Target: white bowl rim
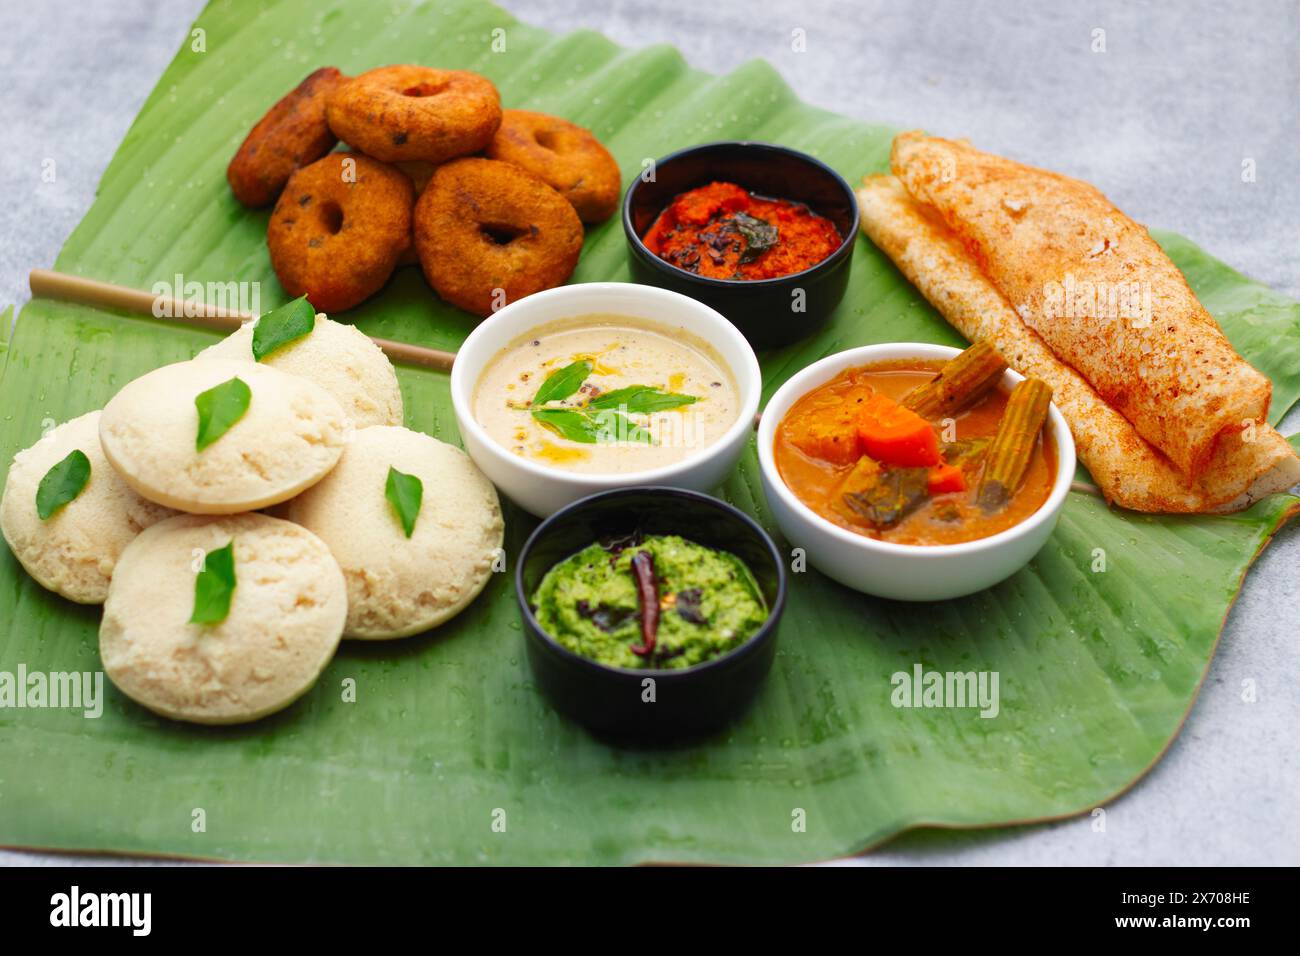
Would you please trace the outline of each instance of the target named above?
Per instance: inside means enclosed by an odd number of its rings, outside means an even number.
[[[451,397],[463,430],[470,430],[478,442],[495,458],[542,480],[561,480],[579,487],[601,490],[632,484],[653,484],[677,477],[729,446],[744,432],[752,429],[762,390],[761,370],[753,349],[738,328],[717,311],[690,296],[660,287],[628,282],[590,282],[556,287],[517,300],[476,326],[462,344],[451,370]],[[705,335],[695,333],[713,347],[727,366],[740,392],[741,407],[736,420],[720,437],[677,462],[641,471],[598,474],[568,471],[539,464],[511,454],[486,432],[472,413],[472,392],[487,363],[482,363],[471,372],[458,358],[477,337],[487,335],[491,323],[508,309],[521,307],[528,302],[535,306],[551,299],[580,298],[599,293],[620,293],[684,305],[718,326],[721,337],[730,338],[744,359],[744,369],[737,369]],[[658,324],[668,327],[669,323],[651,318],[639,320],[651,326]],[[557,320],[547,319],[535,324],[540,325]],[[748,385],[742,379],[742,371],[748,376]],[[526,325],[518,334],[525,335]]]
[[[882,541],[843,529],[814,511],[787,487],[776,466],[772,445],[777,421],[766,411],[791,396],[789,404],[845,369],[893,359],[949,359],[961,352],[960,348],[926,343],[893,342],[861,346],[831,354],[802,369],[785,382],[766,403],[758,431],[759,468],[769,479],[767,483],[796,515],[841,542],[884,555],[907,555],[934,560],[989,551],[1028,535],[1043,524],[1054,519],[1070,490],[1076,468],[1075,446],[1067,423],[1053,401],[1048,411],[1057,451],[1057,474],[1050,494],[1035,512],[1011,527],[992,535],[970,541],[935,545],[915,545]],[[1026,377],[1008,368],[1000,384],[1015,384]]]

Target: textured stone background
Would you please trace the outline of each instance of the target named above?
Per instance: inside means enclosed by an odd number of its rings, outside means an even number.
[[[754,56],[769,59],[806,101],[852,116],[972,139],[978,146],[1091,180],[1137,220],[1181,232],[1246,274],[1300,298],[1300,258],[1296,238],[1300,197],[1300,3],[1260,0],[1228,8],[1220,2],[919,2],[696,0],[505,0],[504,5],[524,20],[558,31],[592,27],[629,46],[671,42],[696,66],[723,72]],[[1128,795],[1107,808],[1106,833],[1094,833],[1088,819],[994,832],[913,834],[866,858],[868,864],[1300,864],[1300,747],[1296,746],[1300,715],[1300,537],[1293,526],[1282,534],[1256,566],[1232,613],[1200,698],[1168,756]],[[198,0],[0,0],[0,72],[8,81],[0,116],[7,143],[0,155],[0,305],[27,301],[26,271],[50,264],[91,202],[102,170],[203,4]],[[0,852],[3,863],[62,862],[69,858]],[[42,160],[57,160],[57,183],[41,183]],[[1258,702],[1241,701],[1241,683],[1250,678],[1258,684]],[[1244,159],[1255,161],[1257,182],[1240,181]],[[806,52],[791,51],[793,30],[806,31]],[[1105,53],[1091,52],[1095,29],[1105,30]],[[1291,414],[1282,431],[1300,430],[1300,414]]]

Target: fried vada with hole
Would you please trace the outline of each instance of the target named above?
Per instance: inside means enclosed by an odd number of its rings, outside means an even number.
[[[490,158],[512,163],[538,176],[572,204],[584,223],[599,223],[610,217],[617,207],[620,195],[621,174],[615,159],[590,131],[559,117],[525,110],[504,110],[501,124],[487,149],[486,155]]]
[[[332,92],[350,79],[333,67],[322,67],[309,75],[292,91],[279,100],[253,127],[228,166],[227,179],[237,200],[250,208],[262,207],[274,202],[295,170],[315,161],[329,152],[338,141],[326,122],[326,102]]]
[[[500,97],[492,82],[476,73],[408,65],[393,65],[367,71],[337,89],[328,100],[327,111],[328,125],[340,139],[366,154],[387,162],[418,160],[436,163],[483,150],[488,145],[501,121]]]
[[[465,158],[439,166],[417,203],[414,216],[415,245],[424,274],[439,296],[450,303],[484,318],[508,302],[562,284],[573,272],[580,254],[584,236],[582,224],[573,207],[560,194],[536,176],[512,164],[481,158]]]
[[[268,227],[267,240],[272,265],[287,293],[293,297],[305,295],[317,310],[332,313],[349,309],[381,289],[411,244],[411,221],[414,193],[410,179],[399,170],[364,155],[335,152],[294,173],[276,205]]]

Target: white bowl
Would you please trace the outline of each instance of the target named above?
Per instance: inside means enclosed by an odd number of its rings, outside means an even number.
[[[720,313],[691,298],[669,290],[631,283],[587,283],[555,288],[517,300],[484,321],[468,337],[455,356],[451,376],[451,394],[460,432],[467,452],[489,479],[519,506],[542,518],[575,500],[609,489],[651,483],[708,492],[729,475],[749,439],[761,392],[761,375],[755,354],[743,335]],[[627,316],[662,327],[667,333],[681,328],[710,344],[732,372],[738,391],[739,417],[720,439],[678,462],[658,468],[619,474],[579,474],[533,462],[515,455],[492,439],[473,416],[473,393],[484,368],[502,349],[539,325],[587,314]]]
[[[967,595],[994,585],[1021,569],[1043,547],[1055,526],[1073,479],[1076,465],[1074,444],[1068,426],[1054,404],[1049,407],[1048,419],[1057,452],[1057,470],[1054,484],[1046,501],[1037,511],[1015,526],[986,538],[954,544],[922,546],[883,542],[843,529],[814,512],[786,486],[775,465],[773,446],[777,426],[797,399],[847,369],[898,359],[947,360],[960,353],[956,348],[918,343],[892,343],[857,348],[833,354],[809,366],[790,378],[772,397],[763,412],[757,437],[762,482],[767,501],[784,536],[794,545],[804,549],[808,561],[826,575],[855,590],[882,597],[910,601],[936,601]],[[1007,390],[1024,377],[1008,369],[1000,384]]]

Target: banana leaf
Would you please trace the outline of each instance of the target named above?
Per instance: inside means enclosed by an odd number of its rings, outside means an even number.
[[[795,862],[855,853],[915,826],[986,827],[1083,813],[1128,789],[1168,748],[1194,701],[1230,605],[1253,558],[1298,505],[1282,494],[1231,517],[1167,518],[1115,512],[1090,495],[1074,494],[1051,541],[1030,566],[1002,585],[964,600],[916,606],[862,597],[808,570],[793,575],[777,663],[754,708],[728,730],[691,746],[612,748],[553,712],[531,682],[508,576],[499,574],[469,611],[438,631],[396,643],[345,645],[313,691],[288,711],[246,727],[207,729],[160,720],[108,687],[101,718],[66,709],[0,709],[0,844],[263,861],[401,863]],[[495,80],[507,105],[559,113],[593,129],[612,148],[629,182],[647,159],[709,139],[744,138],[782,142],[820,156],[851,180],[885,167],[891,130],[806,107],[761,60],[719,77],[694,70],[665,45],[627,51],[591,31],[556,37],[477,0],[376,4],[345,0],[286,0],[262,5],[215,2],[203,13],[113,157],[93,206],[62,250],[57,269],[139,287],[174,281],[259,282],[263,310],[284,300],[263,247],[267,213],[244,211],[229,195],[223,168],[254,119],[313,67],[332,63],[350,74],[384,63],[413,62],[479,70]],[[100,406],[130,378],[211,344],[214,334],[40,299],[23,307],[0,380],[3,460],[40,437],[42,427]],[[1300,395],[1300,306],[1243,277],[1177,235],[1159,237],[1239,350],[1275,382],[1274,422]],[[829,327],[815,338],[761,357],[768,395],[794,370],[830,352],[870,342],[908,340],[960,344],[958,337],[865,238],[857,242],[850,292]],[[97,671],[97,610],[66,603],[34,585],[5,549],[0,559],[0,671]],[[371,334],[455,349],[476,320],[436,301],[415,269],[405,268],[381,294],[346,316]],[[999,673],[1000,713],[986,720],[976,710],[893,707],[891,674],[926,670]],[[402,367],[399,373],[411,426],[457,442],[446,375]],[[591,229],[575,281],[628,279],[624,238],[616,221]],[[770,525],[752,449],[719,493]],[[508,508],[508,549],[513,558],[534,521]]]

